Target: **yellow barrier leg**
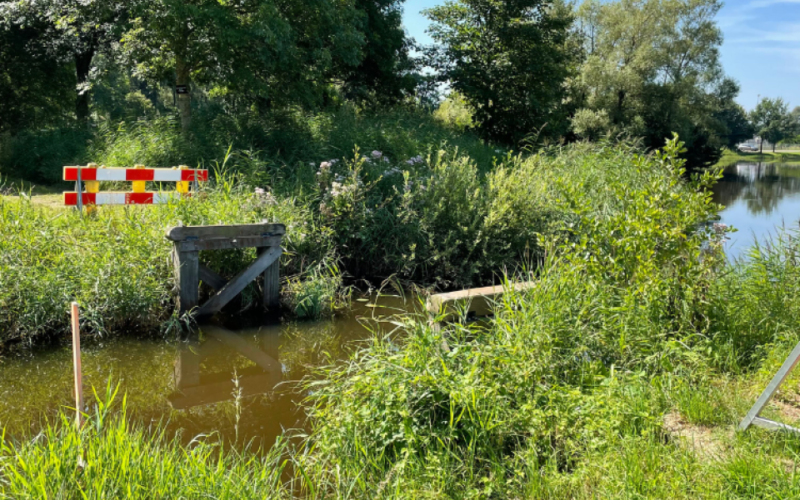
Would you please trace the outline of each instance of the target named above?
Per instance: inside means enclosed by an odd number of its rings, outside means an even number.
[[[146,181],[132,181],[132,191],[135,193],[142,193],[146,192]],[[143,169],[146,167],[141,164],[137,164],[132,168],[139,169]]]
[[[96,181],[84,181],[86,193],[98,193],[100,186],[100,182],[95,180]],[[94,216],[97,212],[97,206],[93,204],[89,205],[86,205],[86,211],[87,215]],[[97,163],[89,163],[86,168],[97,168]]]
[[[183,197],[189,193],[189,181],[177,181],[176,184],[176,191]],[[186,165],[182,165],[177,168],[184,171],[190,168]]]

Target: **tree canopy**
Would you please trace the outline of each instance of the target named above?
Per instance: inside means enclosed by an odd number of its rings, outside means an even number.
[[[514,143],[546,127],[556,136],[563,121],[561,102],[564,95],[563,83],[573,70],[576,52],[569,42],[569,30],[573,16],[565,5],[548,0],[453,0],[424,12],[432,22],[429,32],[438,45],[427,48],[427,63],[438,72],[439,78],[460,94],[474,110],[474,121],[486,137]]]
[[[763,98],[751,113],[751,119],[753,123],[757,134],[762,139],[761,148],[763,151],[763,141],[765,140],[771,143],[773,147],[773,153],[775,150],[775,145],[780,141],[797,133],[799,124],[797,120],[789,110],[786,102],[781,98],[772,99],[768,98]]]

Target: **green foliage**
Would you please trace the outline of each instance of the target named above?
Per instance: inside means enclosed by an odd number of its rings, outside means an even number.
[[[87,163],[87,148],[91,138],[90,133],[83,129],[66,127],[41,130],[37,132],[24,131],[14,136],[0,137],[0,173],[24,179],[29,181],[53,185],[59,185],[62,180],[62,167],[66,165],[83,164]]]
[[[713,164],[719,158],[721,146],[748,132],[746,124],[734,100],[739,88],[734,81],[724,78],[717,53],[723,38],[714,18],[721,5],[717,0],[695,0],[687,2],[664,0],[599,2],[588,0],[577,9],[579,31],[584,45],[585,57],[578,76],[570,81],[571,103],[576,109],[572,122],[573,131],[580,137],[592,139],[608,134],[622,134],[644,138],[646,147],[659,149],[674,132],[686,143],[687,151],[684,155],[690,169]]]
[[[329,367],[325,382],[313,382],[311,422],[316,451],[311,465],[326,485],[335,479],[325,471],[345,471],[337,480],[367,496],[377,496],[384,482],[401,492],[422,488],[458,497],[489,495],[489,491],[510,492],[525,483],[527,469],[552,460],[570,469],[585,454],[611,446],[618,435],[651,436],[659,432],[659,414],[666,409],[665,397],[644,377],[696,363],[696,349],[706,344],[698,333],[707,330],[705,300],[719,257],[712,253],[700,258],[709,233],[695,228],[717,210],[707,193],[696,188],[710,185],[715,177],[708,173],[693,185],[685,183],[679,144],[671,141],[664,152],[651,157],[632,155],[614,163],[596,162],[600,154],[582,156],[587,164],[598,163],[583,179],[563,174],[548,184],[557,188],[556,200],[575,215],[563,221],[564,230],[575,235],[550,246],[541,270],[529,278],[536,283],[528,292],[503,294],[496,319],[485,326],[452,326],[436,331],[422,320],[408,319],[401,339],[376,336],[373,344],[343,367]],[[578,170],[567,153],[566,165]],[[585,189],[589,186],[605,186],[600,190]]]
[[[346,75],[344,89],[347,96],[351,98],[362,99],[366,98],[384,103],[398,102],[402,98],[413,93],[417,81],[412,73],[415,69],[415,63],[408,54],[413,45],[413,40],[406,37],[402,22],[402,5],[405,0],[355,0],[354,4],[359,13],[360,20],[358,27],[364,38],[361,60],[357,67],[344,69]]]
[[[563,95],[563,82],[571,74],[575,51],[568,42],[568,30],[572,21],[572,15],[563,4],[542,0],[456,0],[424,11],[432,23],[429,33],[439,45],[427,48],[427,63],[439,72],[440,78],[463,96],[474,111],[474,121],[486,137],[514,144],[532,134],[538,133],[546,126],[545,134],[557,136],[563,121],[560,105]]]
[[[6,2],[0,8],[0,134],[11,134],[28,127],[39,128],[48,125],[62,125],[69,122],[69,115],[74,105],[74,78],[69,68],[61,65],[58,55],[51,52],[43,36],[47,29],[42,23],[30,20],[22,26],[5,22],[8,15]]]
[[[312,268],[307,270],[303,277],[290,277],[283,287],[282,292],[284,304],[297,319],[319,319],[323,317],[330,317],[346,296],[342,289],[342,273],[335,264],[321,262]]]
[[[60,498],[119,498],[142,499],[194,498],[245,499],[288,498],[290,492],[283,484],[282,474],[287,465],[282,456],[288,444],[280,439],[270,450],[260,454],[248,448],[241,451],[226,449],[215,436],[199,436],[187,447],[182,446],[180,436],[170,436],[162,425],[131,424],[126,417],[126,402],[122,401],[121,412],[116,412],[115,393],[109,386],[103,398],[98,398],[96,410],[89,414],[85,426],[78,432],[73,418],[63,413],[41,433],[33,439],[15,443],[4,441],[1,449],[3,482],[0,486],[0,497],[20,499],[46,498],[56,494]]]
[[[795,134],[800,128],[800,122],[796,116],[789,112],[787,103],[781,98],[773,99],[765,98],[760,101],[752,112],[750,117],[754,125],[757,135],[773,144],[773,152],[775,152],[775,145],[782,140]]]
[[[440,104],[434,113],[434,118],[459,130],[465,130],[473,127],[473,113],[466,101],[459,93],[453,92]]]

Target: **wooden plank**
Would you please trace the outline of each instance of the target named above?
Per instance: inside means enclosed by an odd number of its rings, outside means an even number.
[[[256,224],[230,225],[194,226],[181,226],[168,228],[166,232],[166,237],[173,241],[184,241],[188,239],[202,240],[224,238],[232,239],[259,236],[280,236],[285,234],[285,225],[273,223],[260,223]]]
[[[206,266],[200,263],[199,268],[199,277],[202,282],[208,285],[216,291],[220,290],[224,287],[227,282],[224,278]]]
[[[247,340],[242,336],[223,328],[210,325],[204,325],[200,327],[202,332],[214,338],[233,349],[241,355],[251,360],[264,370],[271,373],[282,373],[282,367],[280,363],[260,349],[255,343]]]
[[[177,242],[176,243],[182,251],[224,250],[228,249],[277,246],[281,246],[282,236],[253,236],[251,237],[229,238],[223,238],[200,240],[188,240]]]
[[[218,293],[213,296],[197,310],[197,316],[211,315],[219,311],[226,304],[242,291],[251,282],[260,274],[264,272],[272,263],[279,259],[282,251],[280,247],[270,247],[269,250],[263,253],[247,268],[241,272],[227,283]]]
[[[493,314],[494,302],[498,301],[505,291],[504,286],[498,285],[457,291],[432,295],[427,299],[426,308],[430,314],[437,316],[444,314],[444,320],[454,319],[465,307],[468,313],[473,313],[479,317]],[[527,289],[533,286],[533,282],[514,283],[513,289],[519,291]]]
[[[263,272],[263,289],[262,302],[264,307],[268,309],[275,309],[279,307],[280,303],[280,259],[278,259]],[[256,252],[260,255],[268,250],[268,247],[259,247]]]
[[[181,314],[191,310],[198,305],[199,297],[199,266],[198,253],[189,251],[180,251],[173,248],[173,259],[179,296],[179,306]]]

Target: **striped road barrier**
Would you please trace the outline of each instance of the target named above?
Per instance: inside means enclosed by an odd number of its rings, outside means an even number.
[[[192,169],[187,166],[168,168],[147,168],[143,165],[136,165],[132,168],[108,168],[91,163],[86,166],[64,166],[63,180],[76,182],[75,192],[64,192],[64,202],[65,206],[87,207],[87,211],[93,212],[96,205],[130,205],[161,204],[176,200],[186,196],[191,196],[190,183],[197,189],[198,183],[208,181],[208,170]],[[100,181],[117,182],[132,182],[132,192],[100,192]],[[146,183],[148,182],[176,182],[176,190],[172,192],[146,192]]]

